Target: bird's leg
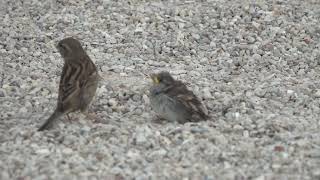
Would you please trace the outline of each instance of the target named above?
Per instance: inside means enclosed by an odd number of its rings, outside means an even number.
[[[102,121],[103,120],[94,113],[90,113],[87,111],[82,111],[82,112],[86,117],[92,121],[92,122],[97,123]]]
[[[73,118],[75,117],[69,114],[71,113],[67,113],[66,116],[67,118],[66,119],[71,123],[73,122],[71,121],[76,121],[80,119],[76,118]]]
[[[68,120],[71,122],[71,118],[70,118],[69,114],[66,114]]]

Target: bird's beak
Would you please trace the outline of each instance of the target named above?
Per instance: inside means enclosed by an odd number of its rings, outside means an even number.
[[[153,83],[158,84],[160,83],[158,82],[160,82],[158,78],[155,74],[151,74],[150,76],[153,82]]]

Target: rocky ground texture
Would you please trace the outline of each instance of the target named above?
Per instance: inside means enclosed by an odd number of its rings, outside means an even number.
[[[320,171],[320,2],[316,0],[194,0],[185,1],[95,0],[30,0],[22,1],[0,0],[0,7],[0,179],[38,180],[43,179],[199,179],[207,180],[220,179],[240,180],[245,179],[261,180],[278,179],[320,179]],[[59,81],[63,62],[55,47],[58,41],[69,35],[79,39],[92,59],[96,63],[103,78],[91,109],[103,120],[99,123],[93,123],[77,112],[71,115],[71,121],[62,118],[58,128],[49,131],[35,132],[55,108]],[[151,82],[144,74],[162,70],[170,71],[174,77],[183,81],[203,100],[212,118],[206,122],[179,124],[155,121],[155,115],[149,105],[148,88]]]

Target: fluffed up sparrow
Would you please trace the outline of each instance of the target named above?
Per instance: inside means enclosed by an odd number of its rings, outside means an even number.
[[[57,106],[54,112],[45,122],[38,130],[39,131],[49,129],[58,118],[69,113],[74,112],[79,110],[86,115],[90,117],[90,115],[88,112],[88,108],[92,101],[97,89],[100,78],[95,65],[82,47],[79,41],[71,37],[69,37],[62,40],[58,43],[57,48],[64,60],[64,65],[59,85],[59,90],[58,97]]]
[[[176,121],[180,123],[193,122],[197,122],[203,120],[207,120],[208,116],[207,110],[193,92],[187,89],[186,85],[179,81],[174,79],[169,73],[164,71],[159,73],[150,75],[153,82],[153,84],[150,90],[150,103],[152,108],[160,117],[165,119],[169,121]]]

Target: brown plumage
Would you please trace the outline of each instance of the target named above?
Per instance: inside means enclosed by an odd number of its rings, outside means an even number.
[[[58,43],[57,48],[64,60],[64,65],[59,85],[59,90],[57,106],[54,112],[45,122],[38,130],[41,131],[50,128],[57,119],[63,115],[80,110],[80,111],[86,115],[88,115],[88,108],[92,101],[97,89],[100,76],[98,74],[95,64],[91,60],[82,47],[79,41],[73,38],[69,37],[62,40]]]
[[[200,100],[196,97],[194,93],[187,88],[181,81],[174,80],[172,76],[167,72],[161,72],[157,74],[152,74],[151,77],[153,81],[153,85],[150,89],[150,99],[151,105],[153,109],[159,116],[164,118],[170,121],[176,121],[180,123],[191,122],[197,122],[202,120],[206,120],[208,117],[207,110],[202,104]]]

